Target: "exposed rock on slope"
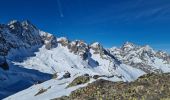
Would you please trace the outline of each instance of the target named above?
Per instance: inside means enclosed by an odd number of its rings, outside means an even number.
[[[164,60],[166,62],[164,63],[170,64],[170,55],[165,52],[161,51],[157,51],[159,52],[156,52],[156,56],[159,58]]]
[[[170,83],[169,85],[170,79],[170,75],[169,73],[165,74],[155,74],[151,73],[140,77],[136,81],[128,83],[120,82],[113,82],[101,79],[89,84],[87,87],[84,87],[72,92],[68,97],[64,97],[56,99],[53,100],[100,100],[98,99],[105,100],[145,100],[162,100],[170,98]]]
[[[69,87],[76,86],[82,84],[84,84],[90,81],[90,76],[81,75],[83,76],[79,76],[74,79],[68,86]]]

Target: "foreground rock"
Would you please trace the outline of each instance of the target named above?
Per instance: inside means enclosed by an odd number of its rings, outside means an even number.
[[[168,74],[152,74],[152,73],[140,77],[140,78],[133,82],[128,83],[122,82],[116,82],[116,83],[109,81],[101,79],[89,84],[87,87],[84,87],[82,88],[72,92],[67,98],[67,96],[56,99],[53,100],[75,100],[158,100],[170,99],[170,73]]]

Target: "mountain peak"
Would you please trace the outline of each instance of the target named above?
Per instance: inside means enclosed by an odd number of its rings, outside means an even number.
[[[95,48],[97,48],[101,46],[99,42],[95,42],[91,44],[90,47]]]
[[[12,25],[18,23],[16,24],[21,23],[17,20],[13,20],[9,22],[8,25]]]
[[[144,45],[146,46],[143,46],[143,49],[146,51],[154,51],[153,48],[148,45]]]
[[[137,46],[132,43],[130,42],[125,42],[121,48],[125,51],[128,51],[135,48]]]
[[[29,20],[25,20],[21,22],[22,24],[28,26],[29,25],[33,25]]]
[[[23,28],[28,29],[32,28],[33,29],[37,29],[29,20],[25,20],[21,22],[22,21],[15,20],[10,21],[7,25],[11,28],[18,27],[25,27]]]
[[[123,46],[136,46],[131,42],[128,41],[124,43]]]
[[[22,21],[21,23],[23,27],[28,28],[37,29],[36,26],[35,26],[28,20],[24,20],[26,21]]]

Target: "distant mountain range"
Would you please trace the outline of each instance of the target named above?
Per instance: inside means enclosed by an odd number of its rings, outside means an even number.
[[[139,77],[145,74],[150,73],[158,73],[158,74],[170,72],[170,55],[165,52],[161,51],[156,51],[149,46],[139,46],[129,42],[126,42],[123,46],[119,48],[115,47],[108,49],[104,48],[101,44],[97,42],[90,44],[88,44],[81,40],[70,41],[65,37],[56,37],[52,34],[40,30],[35,26],[28,21],[20,22],[15,20],[7,24],[0,24],[0,99],[10,96],[4,100],[26,100],[30,99],[34,100],[47,100],[60,97],[67,95],[67,96],[73,91],[81,87],[85,87],[89,83],[95,82],[98,78],[108,80],[114,82],[121,81],[126,82],[130,82],[135,80]],[[72,81],[80,77],[81,80],[77,80],[77,85],[72,87],[68,87],[72,82]]]

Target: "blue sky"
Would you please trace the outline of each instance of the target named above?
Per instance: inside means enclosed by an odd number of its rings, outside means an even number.
[[[142,45],[148,44],[157,49],[162,49],[166,51],[170,52],[170,0],[0,0],[0,23],[6,23],[12,19],[23,20],[28,19],[39,28],[43,30],[54,34],[59,37],[62,36],[66,36],[72,40],[76,39],[80,39],[84,40],[89,43],[96,41],[98,41],[106,47],[118,46],[122,45],[125,41],[133,42],[137,44]]]

